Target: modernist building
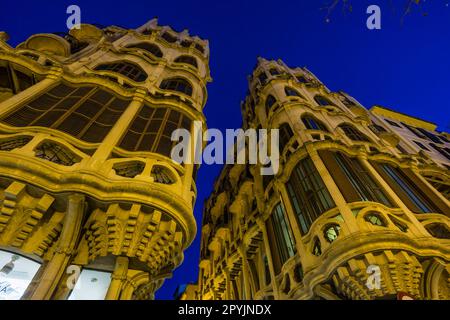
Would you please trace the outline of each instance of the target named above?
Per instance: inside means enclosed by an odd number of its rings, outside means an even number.
[[[170,158],[172,131],[178,128],[193,130],[193,121],[205,122],[202,110],[207,99],[206,84],[210,81],[208,41],[189,35],[188,31],[177,32],[152,20],[136,30],[84,24],[66,34],[35,34],[15,48],[7,45],[8,35],[2,31],[0,36],[0,299],[149,299],[171,273],[183,260],[183,252],[197,234],[192,208],[196,197],[195,175],[197,168],[192,165],[175,163]]]
[[[242,105],[243,128],[280,129],[280,171],[274,176],[261,176],[258,165],[226,165],[215,183],[213,193],[205,204],[202,228],[200,272],[197,287],[193,295],[192,285],[182,298],[211,299],[397,299],[403,297],[418,299],[450,299],[450,134],[437,131],[434,124],[378,106],[368,110],[344,92],[332,92],[306,68],[290,68],[282,62],[260,59],[249,80],[249,93]]]

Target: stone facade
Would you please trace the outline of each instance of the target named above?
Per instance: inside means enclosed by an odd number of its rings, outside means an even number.
[[[378,106],[368,110],[344,92],[332,92],[306,68],[290,68],[281,61],[270,61],[260,58],[249,80],[249,93],[242,105],[243,128],[280,129],[280,171],[274,176],[261,176],[258,165],[225,165],[204,208],[202,230],[200,269],[195,299],[397,299],[405,296],[415,299],[450,299],[450,135],[437,131],[434,124]],[[192,297],[192,290],[185,298]]]
[[[166,26],[159,26],[155,18],[136,30],[130,30],[115,26],[107,27],[83,24],[80,29],[72,29],[69,34],[35,34],[15,48],[7,44],[8,35],[2,31],[0,38],[0,249],[37,262],[41,265],[21,299],[66,299],[71,295],[69,265],[85,270],[99,270],[112,274],[104,299],[151,299],[164,280],[183,260],[183,252],[191,243],[197,231],[193,211],[196,195],[195,176],[197,168],[193,165],[175,163],[170,158],[172,131],[177,128],[193,129],[193,121],[206,122],[202,111],[207,99],[206,85],[210,80],[208,42],[185,32],[177,32]]]

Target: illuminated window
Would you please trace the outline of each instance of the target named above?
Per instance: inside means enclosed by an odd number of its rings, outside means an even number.
[[[22,297],[41,265],[41,264],[22,256],[5,251],[0,251],[0,300],[18,300]]]
[[[75,137],[88,142],[96,143],[101,142],[119,118],[128,105],[130,101],[116,97],[111,93],[98,87],[88,86],[73,87],[64,84],[60,84],[46,93],[28,103],[13,113],[1,119],[1,122],[17,127],[34,126],[51,128],[65,132]]]
[[[366,215],[365,215],[364,219],[373,225],[377,226],[381,226],[386,227],[386,223],[385,223],[384,219],[382,219],[380,215],[376,213],[370,213]]]
[[[324,236],[327,241],[331,243],[332,242],[336,240],[338,238],[340,230],[340,226],[336,224],[332,224],[334,225],[327,226],[324,231]]]
[[[110,284],[111,280],[111,273],[107,272],[93,270],[87,269],[83,269],[76,283],[76,284],[69,297],[69,300],[104,300]]]

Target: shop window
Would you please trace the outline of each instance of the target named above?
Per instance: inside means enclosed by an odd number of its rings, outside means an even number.
[[[107,272],[99,271],[88,269],[83,269],[76,283],[76,284],[69,297],[69,300],[104,300],[110,284],[111,280],[111,273]]]

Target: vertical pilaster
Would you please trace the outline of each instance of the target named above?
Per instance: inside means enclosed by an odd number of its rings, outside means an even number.
[[[122,257],[120,256],[116,258],[115,266],[113,273],[111,277],[112,279],[106,295],[105,300],[118,300],[123,286],[127,278],[128,266],[129,260],[128,262],[128,257]]]

